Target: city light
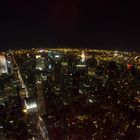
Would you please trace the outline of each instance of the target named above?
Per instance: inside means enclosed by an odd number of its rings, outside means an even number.
[[[42,49],[38,51],[41,52],[41,53],[45,51]]]
[[[52,70],[52,65],[51,64],[48,66],[50,70],[51,68]]]
[[[82,68],[86,67],[86,65],[81,64],[83,65],[78,64],[77,67]]]
[[[59,58],[61,56],[59,55],[55,55],[55,58]]]
[[[26,105],[27,110],[28,109],[32,109],[37,107],[38,106],[34,103],[35,104]]]
[[[27,109],[23,109],[23,112],[26,113],[29,111]]]
[[[4,73],[8,73],[6,61],[6,59],[4,55],[0,55],[0,75]]]
[[[5,56],[8,73],[2,73],[0,76],[0,133],[13,139],[16,137],[19,139],[25,136],[24,140],[29,139],[34,139],[38,140],[42,139],[47,140],[47,135],[49,135],[50,139],[81,139],[79,140],[88,139],[104,139],[108,140],[123,139],[129,139],[130,135],[132,140],[135,132],[140,136],[138,129],[140,125],[139,118],[140,108],[140,55],[132,52],[124,52],[107,50],[77,49],[62,48],[54,49],[49,48],[44,50],[38,49],[12,51],[12,54],[9,53],[1,56]],[[3,68],[3,61],[0,70],[1,72]],[[13,74],[9,74],[11,70]],[[10,126],[10,129],[6,126]]]
[[[36,55],[36,59],[41,58],[41,55]]]
[[[28,110],[37,109],[37,105],[34,99],[32,98],[28,98],[24,100],[26,109]]]
[[[93,100],[89,99],[89,102],[92,103],[93,103]]]
[[[40,67],[37,69],[42,70],[44,70]]]
[[[6,62],[9,64],[11,64],[11,62],[9,61]]]
[[[84,62],[85,60],[85,54],[83,50],[81,56],[81,61]]]

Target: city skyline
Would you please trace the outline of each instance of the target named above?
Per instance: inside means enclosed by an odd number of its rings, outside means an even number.
[[[51,139],[58,140],[90,140],[94,139],[101,140],[110,140],[114,139],[131,140],[131,139],[138,140],[140,136],[140,121],[139,117],[140,113],[140,89],[139,91],[140,83],[140,55],[135,52],[128,52],[108,50],[86,49],[57,48],[53,49],[47,48],[43,49],[11,50],[1,53],[0,58],[0,138],[8,140],[10,139],[17,140],[47,140]]]

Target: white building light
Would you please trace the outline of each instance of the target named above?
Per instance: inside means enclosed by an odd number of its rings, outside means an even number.
[[[51,64],[48,66],[50,70],[51,68],[52,70],[52,65]]]
[[[35,100],[28,98],[26,99],[25,100],[25,106],[27,110],[32,110],[37,109],[37,105],[35,101]]]
[[[41,53],[45,51],[42,49],[38,51],[41,52]]]
[[[33,104],[26,105],[27,110],[37,108],[37,104],[35,103],[31,103]]]
[[[11,61],[7,61],[8,64],[11,64]]]
[[[93,103],[93,100],[89,99],[89,102],[92,103]]]
[[[37,69],[42,70],[42,68],[40,67]]]
[[[59,58],[61,56],[59,55],[55,55],[55,58]]]
[[[41,58],[41,55],[36,55],[36,59]]]
[[[86,67],[86,65],[77,65],[78,68],[82,68]]]
[[[7,73],[8,73],[7,66],[7,64],[5,56],[1,55],[0,56],[0,74]]]

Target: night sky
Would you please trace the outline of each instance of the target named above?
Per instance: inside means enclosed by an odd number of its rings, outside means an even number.
[[[4,49],[25,48],[40,47],[47,47],[45,46],[55,47],[59,45],[70,47],[84,47],[108,49],[134,50],[140,51],[140,23],[139,8],[139,4],[133,1],[111,0],[47,0],[8,0],[1,0],[0,5],[0,46],[1,50]]]

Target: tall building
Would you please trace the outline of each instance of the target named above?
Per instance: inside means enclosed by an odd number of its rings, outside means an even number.
[[[0,75],[5,74],[3,73],[8,73],[7,66],[6,59],[4,55],[0,55]]]
[[[13,58],[9,55],[6,56],[7,64],[7,69],[9,74],[13,74],[14,70],[14,65],[12,59]]]
[[[45,70],[45,57],[43,57],[40,55],[36,55],[36,70],[42,70],[40,71]]]

